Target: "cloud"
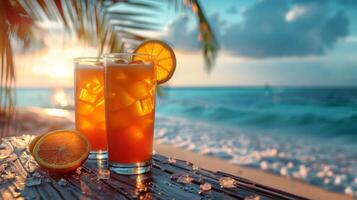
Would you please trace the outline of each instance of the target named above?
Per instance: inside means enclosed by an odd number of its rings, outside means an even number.
[[[191,52],[195,52],[201,50],[201,46],[198,39],[198,27],[197,21],[190,21],[195,19],[185,15],[178,17],[178,18],[168,25],[167,29],[168,31],[161,39],[170,43],[176,48]],[[216,37],[220,38],[221,34],[220,29],[226,26],[226,22],[222,19],[218,13],[214,13],[209,16],[209,21],[212,28],[215,32]],[[190,29],[189,25],[193,25],[194,27]]]
[[[198,40],[198,33],[196,29],[189,29],[189,26],[190,18],[187,15],[181,16],[168,25],[167,30],[168,30],[167,34],[163,36],[162,40],[168,41],[171,44],[176,48],[182,49],[186,51],[197,51],[201,48],[200,47]]]
[[[221,18],[220,13],[214,13],[208,17],[211,25],[216,34],[222,50],[230,53],[236,55],[255,58],[286,57],[309,56],[323,55],[337,43],[339,39],[345,38],[349,33],[349,20],[344,11],[331,11],[329,1],[311,1],[303,0],[287,2],[287,1],[278,2],[265,0],[260,0],[251,6],[246,8],[242,15],[243,20],[229,24]],[[183,15],[168,26],[169,33],[162,39],[172,42],[175,47],[188,51],[198,51],[200,47],[198,40],[198,33],[196,29],[197,23],[192,30],[187,25],[192,24],[189,17]]]
[[[331,47],[336,43],[338,38],[342,36],[344,37],[348,35],[349,32],[347,27],[348,27],[349,22],[347,18],[345,17],[344,13],[340,11],[326,21],[322,28],[322,34],[321,36],[323,41],[325,42],[326,46]]]
[[[328,49],[333,47],[340,38],[345,38],[348,34],[348,29],[349,21],[343,11],[339,11],[330,17],[329,7],[324,3],[311,2],[305,3],[298,3],[291,5],[285,2],[273,3],[270,1],[259,1],[247,9],[243,14],[244,22],[238,23],[232,25],[226,29],[225,34],[221,38],[221,42],[224,49],[234,54],[250,57],[276,57],[297,56],[320,55],[324,54]]]

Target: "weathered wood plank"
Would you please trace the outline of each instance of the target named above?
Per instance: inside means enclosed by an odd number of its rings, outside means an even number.
[[[288,200],[299,199],[303,200],[303,198],[256,183],[249,180],[238,177],[222,172],[215,172],[195,167],[187,161],[170,159],[161,155],[154,155],[153,160],[153,167],[150,173],[137,176],[128,176],[112,173],[107,177],[102,177],[101,172],[108,172],[105,162],[88,161],[79,169],[75,172],[64,175],[49,174],[38,167],[26,148],[32,136],[23,136],[19,137],[6,138],[3,142],[0,151],[0,190],[1,194],[0,199],[53,199],[57,200],[66,199],[146,199],[255,199],[265,200],[272,199],[284,199]],[[231,188],[223,188],[220,183],[220,178],[229,177],[235,180],[235,187]],[[200,185],[208,182],[212,187],[210,191],[201,192]]]

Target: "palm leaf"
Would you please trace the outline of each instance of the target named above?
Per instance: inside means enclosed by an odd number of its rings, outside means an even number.
[[[10,127],[6,126],[11,123],[15,114],[14,111],[15,100],[15,96],[13,90],[15,83],[15,69],[13,59],[13,52],[10,40],[10,37],[14,37],[20,39],[23,43],[24,47],[28,47],[33,35],[31,29],[33,26],[33,21],[26,14],[26,12],[22,6],[16,2],[5,1],[1,1],[0,6],[0,52],[0,98],[0,137],[4,136],[8,131],[6,130]]]
[[[216,38],[213,30],[207,19],[203,10],[198,0],[190,0],[186,1],[181,5],[184,5],[184,9],[187,8],[191,9],[192,11],[196,16],[198,20],[199,38],[198,38],[201,43],[203,50],[203,54],[206,65],[206,70],[210,71],[214,65],[214,62],[217,56],[217,55],[219,48],[218,42]]]
[[[6,116],[12,116],[15,101],[13,90],[15,83],[15,67],[13,61],[13,54],[9,38],[12,36],[23,42],[25,48],[32,43],[40,43],[42,42],[34,39],[33,29],[36,27],[34,21],[56,21],[61,23],[67,32],[75,36],[81,40],[91,45],[98,46],[98,55],[105,53],[125,51],[127,49],[132,49],[136,44],[148,38],[142,30],[153,31],[161,30],[162,24],[156,23],[158,15],[157,14],[162,11],[163,5],[173,6],[178,12],[194,12],[199,22],[199,40],[202,45],[207,70],[209,71],[212,67],[218,51],[218,44],[216,40],[212,29],[200,5],[198,0],[152,0],[148,1],[132,0],[36,0],[30,1],[24,0],[8,0],[0,2],[0,30],[7,30],[0,33],[0,69],[0,117],[4,112]],[[127,11],[119,8],[126,5]],[[8,123],[7,119],[4,123]]]

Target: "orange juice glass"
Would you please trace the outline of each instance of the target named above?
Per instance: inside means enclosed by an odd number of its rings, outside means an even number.
[[[138,61],[139,58],[150,55],[123,53],[104,55],[105,65],[105,95],[107,127],[109,168],[113,171],[120,174],[139,174],[147,172],[151,169],[151,163],[153,147],[154,120],[155,114],[155,92],[156,78],[154,66],[152,62],[146,62]],[[135,58],[136,61],[131,61]]]
[[[85,135],[88,139],[91,145],[91,151],[89,157],[91,159],[103,159],[107,158],[107,139],[105,127],[105,112],[104,105],[105,107],[104,92],[104,66],[102,60],[99,58],[76,58],[75,61],[75,123],[76,129]]]

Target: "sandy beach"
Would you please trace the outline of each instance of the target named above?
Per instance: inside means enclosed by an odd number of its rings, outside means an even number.
[[[255,182],[275,188],[285,191],[308,198],[312,199],[337,200],[341,200],[354,199],[346,195],[330,192],[321,188],[304,183],[302,181],[296,180],[290,178],[279,176],[259,170],[253,169],[231,164],[229,162],[216,158],[212,157],[204,156],[185,150],[172,147],[172,146],[160,144],[161,145],[155,145],[155,149],[157,153],[192,162],[195,165],[207,169],[214,171],[222,171],[251,180]]]
[[[285,177],[275,175],[260,170],[248,168],[231,164],[229,162],[213,157],[204,156],[185,150],[172,147],[172,146],[160,144],[155,144],[155,152],[161,154],[179,159],[190,161],[195,165],[200,167],[214,171],[221,171],[236,175],[253,181],[265,185],[285,191],[312,199],[339,200],[353,199],[353,197],[342,194],[334,193],[315,186],[304,183],[301,181]],[[28,134],[37,135],[52,130],[64,128],[73,128],[73,114],[69,111],[57,109],[23,108],[18,110],[17,118],[17,122],[11,130],[15,134],[11,134],[11,136],[17,135]]]

